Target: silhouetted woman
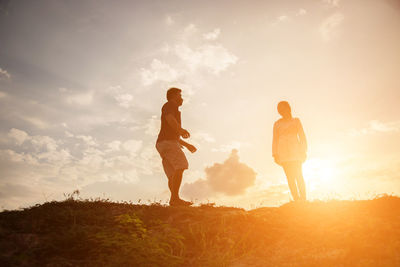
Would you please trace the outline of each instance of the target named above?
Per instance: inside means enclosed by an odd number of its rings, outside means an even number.
[[[300,200],[306,200],[306,190],[302,172],[302,164],[306,159],[307,143],[304,131],[301,123],[298,118],[293,118],[291,112],[291,108],[288,102],[284,101],[280,101],[277,106],[278,112],[282,117],[274,123],[273,132],[273,138],[272,151],[275,162],[283,167],[284,170],[287,177],[289,188],[292,196],[295,201]]]

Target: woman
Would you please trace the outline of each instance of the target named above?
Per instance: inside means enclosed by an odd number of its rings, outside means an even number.
[[[273,138],[272,151],[275,162],[283,167],[287,178],[290,191],[292,196],[295,201],[302,200],[306,200],[306,190],[302,172],[302,164],[306,159],[307,143],[304,131],[301,123],[298,118],[293,118],[291,112],[291,108],[288,102],[284,101],[280,101],[277,106],[278,112],[282,117],[274,123],[273,132]]]

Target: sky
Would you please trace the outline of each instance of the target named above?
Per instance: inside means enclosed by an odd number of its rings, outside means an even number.
[[[182,126],[192,134],[189,141],[199,149],[195,154],[185,151],[190,169],[185,171],[180,196],[196,203],[213,203],[250,209],[265,206],[278,206],[291,200],[283,169],[273,162],[271,149],[273,124],[279,117],[275,105],[284,99],[291,104],[293,115],[302,121],[308,143],[308,158],[303,168],[309,199],[368,199],[384,194],[400,195],[400,3],[395,0],[203,1],[49,1],[4,1],[0,1],[0,209],[15,209],[54,200],[63,200],[75,190],[79,190],[81,198],[98,198],[139,203],[159,202],[166,203],[169,199],[167,182],[155,144],[160,125],[161,106],[166,102],[165,93],[170,86],[183,89]]]

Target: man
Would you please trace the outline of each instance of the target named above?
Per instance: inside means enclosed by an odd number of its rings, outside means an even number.
[[[181,137],[186,139],[190,137],[190,133],[181,127],[181,114],[178,107],[182,105],[183,101],[181,94],[181,89],[175,88],[170,88],[167,92],[167,98],[168,102],[163,105],[161,117],[161,128],[157,140],[156,147],[162,159],[163,168],[168,179],[168,186],[171,193],[170,204],[171,206],[192,205],[192,202],[182,200],[179,196],[179,191],[184,170],[188,168],[188,162],[182,150],[182,147],[186,147],[190,152],[194,153],[197,149],[192,145],[182,140]]]

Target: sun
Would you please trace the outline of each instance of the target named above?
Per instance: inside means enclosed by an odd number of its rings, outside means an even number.
[[[312,158],[308,160],[303,164],[303,173],[306,181],[313,187],[324,187],[322,188],[331,187],[335,187],[337,184],[337,171],[332,160],[325,160],[316,158]]]

